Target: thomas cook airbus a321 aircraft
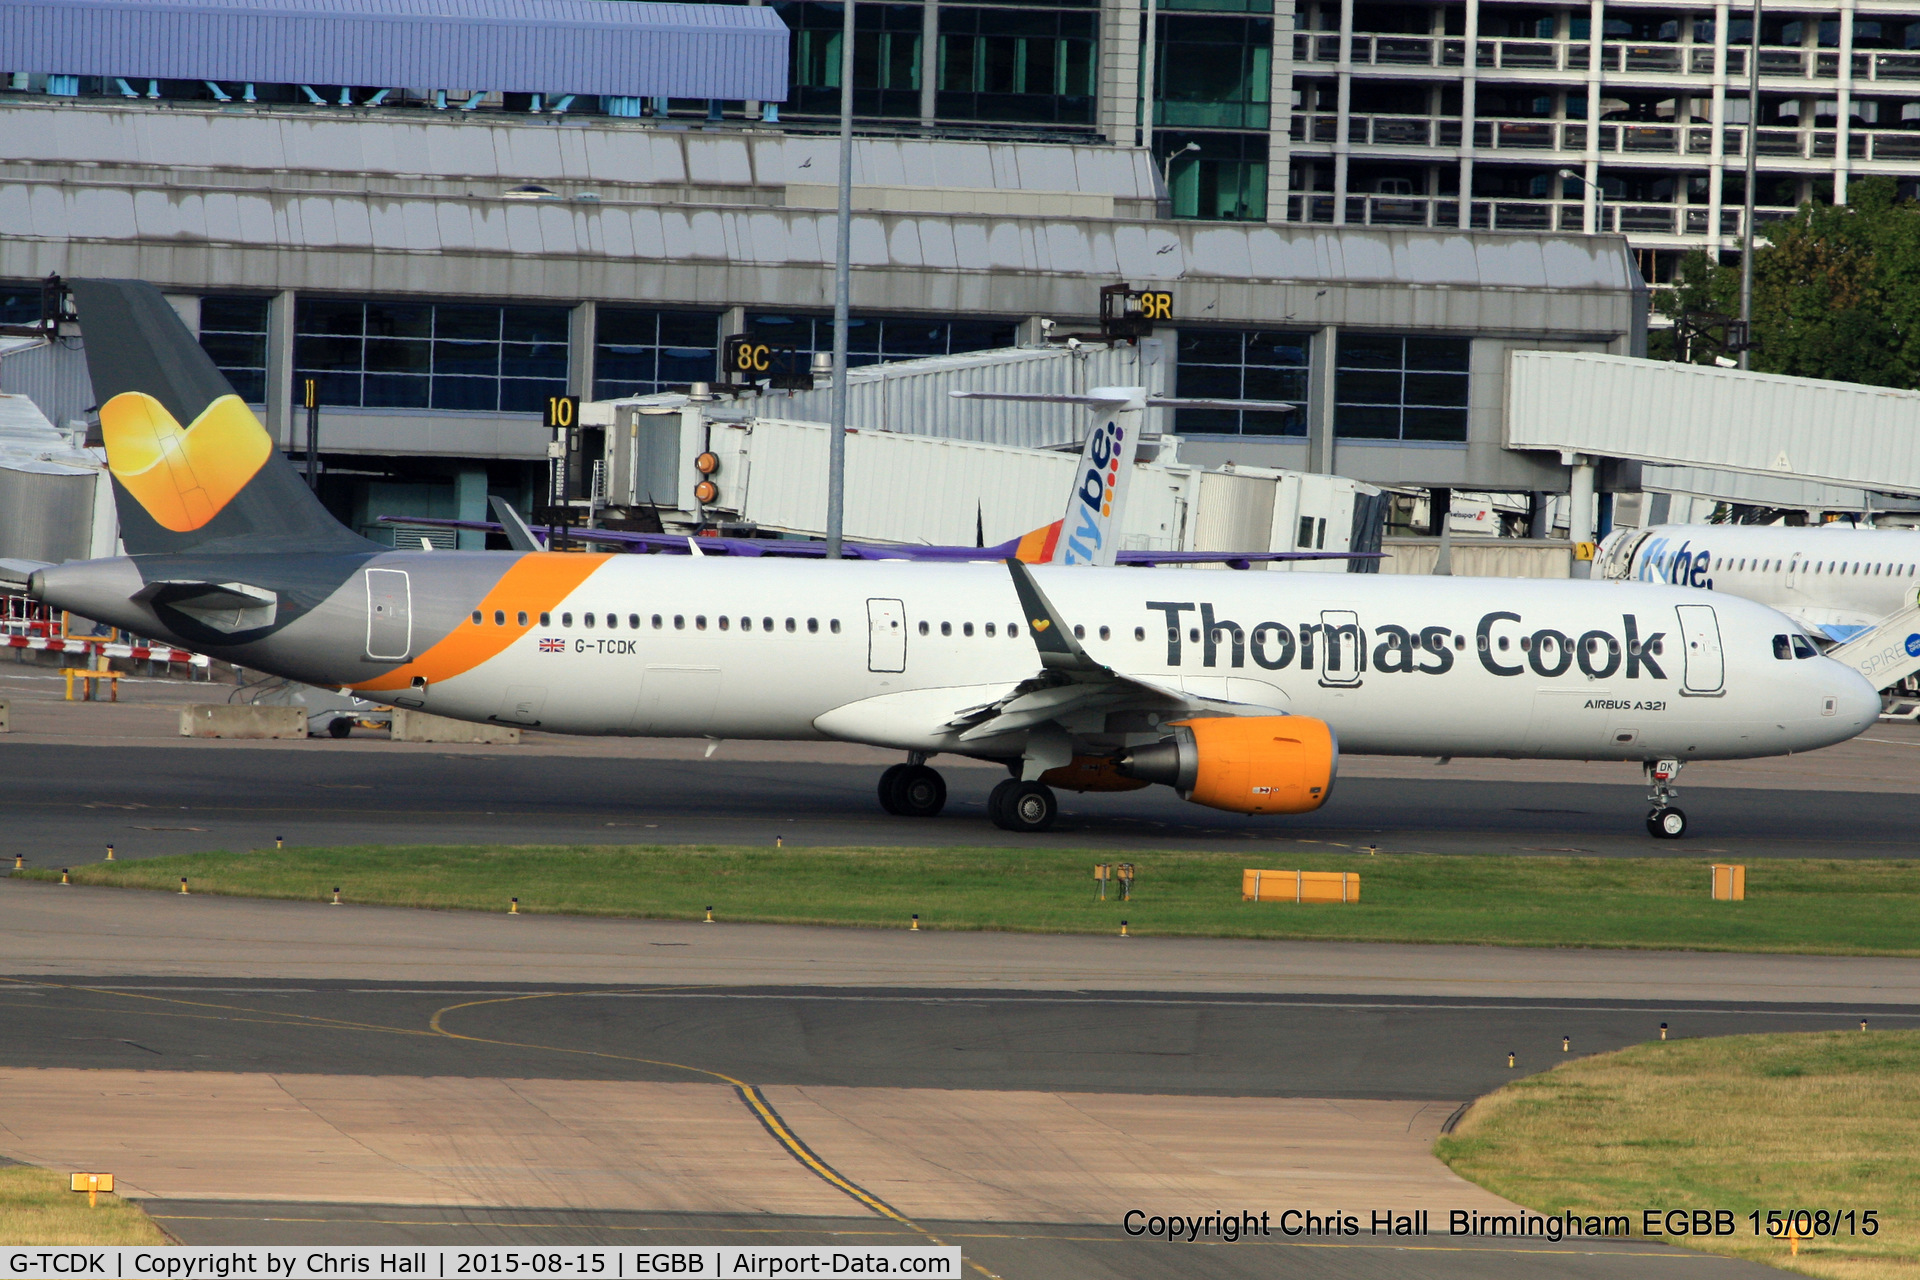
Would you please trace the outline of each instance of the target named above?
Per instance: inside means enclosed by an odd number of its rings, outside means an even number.
[[[461,719],[527,725],[561,733],[843,740],[900,750],[907,760],[881,775],[881,801],[890,812],[927,817],[941,810],[946,787],[927,759],[953,753],[1007,766],[988,807],[1002,828],[1037,833],[1055,820],[1054,788],[1109,792],[1165,783],[1194,803],[1246,814],[1305,814],[1329,799],[1341,753],[1642,760],[1653,784],[1650,832],[1677,838],[1687,821],[1671,803],[1673,776],[1687,760],[1783,755],[1844,741],[1875,721],[1880,699],[1856,672],[1779,639],[1799,632],[1783,615],[1749,601],[1658,584],[1037,566],[1013,560],[972,563],[859,562],[523,551],[396,552],[355,536],[328,516],[153,286],[134,281],[73,282],[128,556],[32,568],[29,593],[61,608],[281,676]],[[1095,429],[1117,436],[1137,426],[1137,411],[1103,414]],[[1088,493],[1123,483],[1109,471],[1089,478]],[[1113,532],[1075,523],[1085,546]]]

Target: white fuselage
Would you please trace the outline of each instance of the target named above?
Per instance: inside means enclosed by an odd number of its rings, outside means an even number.
[[[1600,554],[1605,576],[1728,593],[1780,609],[1837,641],[1915,603],[1920,589],[1920,531],[1857,528],[1849,526],[1667,525],[1615,533]]]
[[[1746,601],[1663,586],[1527,580],[1040,567],[1034,577],[1093,658],[1125,675],[1200,696],[1327,720],[1345,752],[1620,759],[1751,757],[1805,750],[1848,739],[1873,721],[1880,702],[1855,672],[1824,658],[1777,659],[1774,638],[1794,629],[1785,617]],[[1040,670],[1036,650],[1004,564],[809,563],[631,555],[610,557],[558,603],[488,599],[474,632],[496,627],[494,609],[547,614],[482,660],[385,698],[460,718],[521,723],[559,732],[757,738],[834,738],[913,750],[1019,757],[1018,740],[959,743],[951,722],[960,712],[991,702]],[[413,567],[423,579],[452,556],[382,556],[381,565]],[[414,657],[419,671],[433,670],[432,652]]]

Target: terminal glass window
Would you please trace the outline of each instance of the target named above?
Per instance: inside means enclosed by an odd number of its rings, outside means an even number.
[[[200,344],[243,401],[256,405],[265,403],[268,300],[264,298],[213,296],[200,299]]]
[[[941,6],[936,112],[941,119],[1090,126],[1094,123],[1097,14],[1042,8]]]
[[[652,394],[697,381],[717,381],[718,313],[708,312],[676,312],[601,307],[597,309],[595,342],[594,399]]]
[[[849,317],[848,362],[853,366],[1013,346],[1017,336],[1016,322],[996,320],[948,320],[916,317],[856,316]],[[833,324],[831,316],[784,313],[748,313],[745,332],[757,340],[806,352],[831,352],[833,344]]]
[[[1266,220],[1269,150],[1267,134],[1201,132],[1167,129],[1154,132],[1155,163],[1166,166],[1171,210],[1174,217],[1207,220],[1260,221]]]
[[[1161,18],[1156,58],[1156,123],[1163,126],[1263,130],[1268,127],[1273,36],[1271,19],[1172,15]]]
[[[1465,441],[1467,437],[1470,339],[1442,338],[1342,332],[1337,336],[1336,435],[1347,438],[1422,441]]]
[[[37,325],[41,318],[41,284],[36,281],[17,284],[0,284],[0,324],[13,325]]]
[[[854,112],[869,117],[917,118],[920,114],[922,5],[858,4],[856,8]],[[772,6],[790,28],[790,94],[783,110],[790,115],[838,115],[841,60],[842,6],[820,0],[775,0]]]
[[[1176,363],[1177,393],[1181,397],[1287,401],[1298,407],[1280,410],[1176,409],[1175,430],[1181,434],[1236,434],[1278,436],[1305,436],[1310,334],[1303,332],[1260,330],[1250,331],[1183,327],[1179,332]]]
[[[300,298],[296,305],[295,377],[317,377],[322,405],[494,412],[541,412],[549,397],[566,393],[569,308],[462,303]]]

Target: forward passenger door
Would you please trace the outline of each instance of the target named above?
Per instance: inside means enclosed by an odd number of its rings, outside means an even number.
[[[869,670],[875,672],[903,672],[905,667],[907,637],[903,602],[897,599],[869,599]]]
[[[1724,685],[1724,659],[1715,611],[1712,606],[1698,605],[1677,605],[1684,653],[1685,667],[1682,690],[1684,694],[1707,695],[1721,693]]]

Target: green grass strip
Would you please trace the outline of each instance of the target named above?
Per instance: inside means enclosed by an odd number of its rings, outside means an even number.
[[[176,891],[185,876],[192,892],[325,902],[337,885],[348,903],[503,912],[515,896],[523,912],[698,920],[710,904],[720,920],[898,928],[917,912],[925,929],[1113,934],[1123,918],[1141,935],[1684,949],[1909,956],[1920,954],[1920,862],[1771,860],[1750,863],[1744,903],[1712,901],[1708,859],[1314,854],[1277,856],[1278,868],[1265,853],[1159,851],[1129,855],[1139,869],[1133,901],[1095,901],[1092,865],[1117,855],[1087,850],[530,846],[376,846],[195,854],[86,865],[72,871],[76,883]],[[1263,863],[1270,869],[1357,870],[1364,890],[1358,904],[1305,905],[1241,901],[1241,870]],[[23,874],[57,881],[59,872],[40,868]]]
[[[1645,1209],[1728,1211],[1734,1235],[1658,1239],[1839,1280],[1889,1280],[1920,1275],[1920,1030],[1748,1036],[1651,1043],[1572,1062],[1511,1084],[1475,1103],[1453,1135],[1439,1141],[1436,1152],[1462,1175],[1537,1213],[1627,1214],[1639,1239]],[[1767,1214],[1777,1210],[1782,1224],[1798,1209],[1797,1231],[1810,1233],[1795,1258],[1788,1238],[1767,1234]],[[1759,1235],[1749,1214],[1759,1211]]]

